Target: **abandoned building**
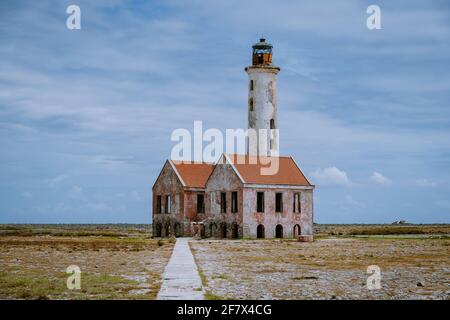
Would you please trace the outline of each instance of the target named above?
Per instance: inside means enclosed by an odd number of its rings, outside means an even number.
[[[276,94],[276,76],[281,69],[272,65],[272,45],[262,39],[253,46],[251,66],[244,68],[249,77],[248,120],[248,127],[256,130],[265,129],[274,132],[262,141],[267,147],[260,149],[261,141],[248,142],[246,155],[231,154],[222,154],[217,163],[202,163],[167,160],[154,184],[152,201],[153,235],[157,237],[198,235],[202,237],[233,238],[298,238],[303,241],[313,241],[313,193],[314,187],[307,179],[294,159],[290,156],[278,156],[278,139],[274,130],[278,129]],[[270,174],[263,174],[264,168],[273,161],[277,162],[277,170]]]

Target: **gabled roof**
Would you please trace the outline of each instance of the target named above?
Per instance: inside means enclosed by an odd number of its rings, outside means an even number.
[[[231,163],[245,184],[263,184],[286,185],[308,186],[312,186],[296,163],[292,157],[288,156],[271,157],[263,156],[255,156],[232,154],[227,154],[226,157],[227,161]],[[274,174],[262,174],[262,172],[270,167],[270,161],[279,161],[278,166],[278,170],[274,170]]]
[[[204,188],[207,180],[214,168],[214,164],[210,163],[200,162],[186,162],[174,160],[171,160],[173,167],[181,181],[184,187],[200,188]]]
[[[312,186],[294,160],[291,156],[267,157],[261,156],[259,157],[255,156],[232,154],[223,154],[217,163],[230,163],[240,180],[245,184],[283,185],[304,186]],[[175,160],[168,160],[177,175],[183,187],[198,188],[205,188],[208,179],[215,168],[215,164],[202,162],[186,162]],[[277,170],[272,174],[262,174],[266,170],[271,166],[270,161],[279,161]]]

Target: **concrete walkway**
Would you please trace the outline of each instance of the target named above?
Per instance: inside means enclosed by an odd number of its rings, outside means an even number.
[[[189,238],[177,238],[172,255],[167,265],[163,274],[163,282],[157,297],[160,300],[180,300],[184,299],[191,300],[204,300],[204,293],[200,277],[192,254],[188,244]]]

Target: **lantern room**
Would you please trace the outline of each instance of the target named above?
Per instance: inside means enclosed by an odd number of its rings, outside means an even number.
[[[252,63],[254,66],[261,65],[271,65],[272,61],[272,50],[273,46],[265,41],[267,40],[263,38],[261,38],[258,43],[257,43],[252,46],[253,50]]]

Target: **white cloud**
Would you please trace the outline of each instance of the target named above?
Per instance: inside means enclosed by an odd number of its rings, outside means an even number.
[[[80,198],[82,195],[83,191],[82,187],[75,185],[69,191],[69,197],[74,198]]]
[[[388,185],[392,184],[392,182],[391,180],[380,173],[378,172],[373,172],[372,176],[370,178],[372,181],[378,184],[383,185]]]
[[[312,178],[316,180],[315,182],[319,185],[326,186],[350,186],[351,184],[346,172],[342,171],[335,167],[328,167],[324,169],[318,169],[310,174]]]
[[[68,175],[64,174],[60,175],[59,175],[53,178],[51,178],[47,180],[50,186],[54,186],[67,179],[68,177]]]
[[[346,195],[344,198],[346,204],[353,207],[363,207],[364,205],[360,202],[356,200],[350,195]]]
[[[427,179],[417,179],[415,182],[416,185],[420,187],[429,187],[433,188],[437,186],[437,183],[431,180]]]
[[[25,191],[21,194],[22,196],[23,197],[27,199],[31,199],[33,197],[32,193],[29,192],[29,191]]]

